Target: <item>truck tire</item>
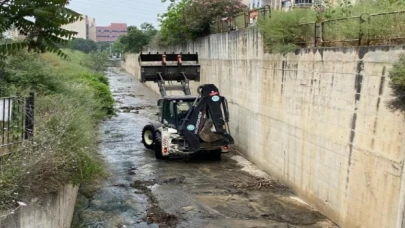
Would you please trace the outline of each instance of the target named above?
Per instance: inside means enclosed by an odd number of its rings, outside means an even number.
[[[214,160],[220,160],[222,155],[222,150],[220,149],[215,150],[209,151],[209,157]]]
[[[164,158],[162,154],[162,144],[161,133],[159,131],[155,131],[154,150],[155,154],[155,158],[158,159],[162,159]]]
[[[145,147],[145,148],[150,149],[154,149],[155,133],[155,129],[153,125],[149,124],[144,127],[142,131],[142,142]]]

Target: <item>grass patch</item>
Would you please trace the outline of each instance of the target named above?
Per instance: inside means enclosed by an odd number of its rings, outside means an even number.
[[[68,183],[78,184],[91,182],[106,176],[103,161],[99,155],[97,145],[98,123],[104,119],[114,114],[113,106],[114,102],[108,87],[108,80],[104,75],[86,67],[83,63],[90,56],[77,51],[65,50],[72,61],[66,61],[53,54],[30,54],[23,51],[14,56],[8,57],[0,79],[0,96],[24,95],[32,91],[36,92],[35,111],[35,130],[33,142],[25,142],[10,154],[0,159],[0,208],[5,209],[14,205],[17,200],[30,200],[28,199],[57,191],[62,186]]]
[[[314,19],[314,13],[311,11],[303,9],[298,9],[290,12],[276,11],[272,12],[272,16],[264,18],[259,18],[258,22],[259,30],[262,34],[267,48],[269,52],[276,53],[283,53],[288,52],[294,50],[298,47],[295,43],[307,42],[309,38],[313,35],[313,31],[304,29],[299,24],[308,22]]]
[[[317,35],[321,42],[317,45],[328,46],[346,46],[367,45],[391,45],[400,44],[405,42],[405,12],[381,15],[374,15],[377,14],[405,10],[405,3],[401,1],[378,0],[370,2],[360,2],[353,5],[347,1],[343,1],[338,5],[333,7],[325,0],[322,6],[318,6],[313,9],[295,9],[286,12],[282,11],[273,11],[271,17],[259,18],[258,23],[259,30],[263,36],[265,44],[269,52],[278,53],[283,53],[292,51],[300,47],[306,47],[314,45],[315,39],[315,22],[319,25],[317,31]],[[335,20],[344,18],[344,20]]]

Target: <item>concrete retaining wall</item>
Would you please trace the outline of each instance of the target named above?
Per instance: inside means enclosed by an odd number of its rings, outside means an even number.
[[[388,73],[394,61],[405,52],[403,47],[322,48],[312,49],[304,49],[285,55],[270,55],[263,52],[262,38],[256,30],[251,30],[212,35],[184,45],[163,50],[149,50],[152,51],[199,52],[202,79],[201,83],[214,83],[228,100],[230,109],[231,130],[236,142],[236,147],[258,166],[287,184],[300,196],[342,227],[388,228],[401,227],[404,210],[404,175],[403,171],[404,149],[404,115],[387,110],[386,102],[390,97]],[[123,67],[132,74],[139,78],[139,68],[136,55],[127,55]],[[157,84],[147,83],[148,87],[158,93]],[[197,84],[192,84],[192,92],[195,93]]]
[[[9,228],[70,228],[72,220],[76,199],[78,191],[78,187],[74,187],[71,185],[67,185],[57,193],[51,195],[42,200],[36,199],[32,200],[26,207],[21,207],[14,213],[4,217],[0,217],[0,227]],[[4,214],[8,212],[0,212],[0,216]]]

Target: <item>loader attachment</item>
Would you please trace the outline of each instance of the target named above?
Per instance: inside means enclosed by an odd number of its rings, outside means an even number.
[[[162,55],[158,53],[154,54],[149,53],[145,54],[141,53],[138,58],[138,61],[141,69],[141,82],[145,82],[152,81],[158,84],[162,98],[166,96],[166,91],[171,90],[182,90],[187,95],[191,95],[189,87],[189,81],[200,81],[200,65],[198,62],[198,54],[183,53],[177,54],[173,53],[167,55],[165,51]],[[172,84],[173,81],[179,82],[181,84]]]
[[[234,143],[234,138],[230,135],[228,126],[229,118],[229,114],[228,105],[225,97],[221,96],[216,86],[212,84],[206,84],[201,86],[197,89],[200,95],[189,111],[186,117],[183,121],[180,127],[180,132],[184,135],[188,142],[189,146],[192,151],[197,151],[200,147],[200,137],[205,142],[211,143],[212,145],[221,146],[229,145]]]

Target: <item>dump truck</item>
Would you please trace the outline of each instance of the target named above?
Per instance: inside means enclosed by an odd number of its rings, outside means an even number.
[[[198,53],[192,54],[174,53],[168,54],[164,53],[149,54],[140,53],[138,59],[140,70],[140,80],[142,83],[149,82],[157,83],[161,96],[157,103],[159,111],[156,115],[158,116],[158,121],[147,124],[142,131],[142,142],[147,149],[153,150],[156,159],[164,159],[173,156],[191,155],[195,153],[204,153],[208,156],[217,159],[221,158],[222,153],[227,152],[229,145],[234,144],[234,140],[230,133],[229,126],[229,113],[227,99],[221,95],[217,87],[213,84],[204,84],[199,86],[197,90],[197,95],[193,96],[190,89],[190,81],[200,82],[200,66],[198,58]],[[181,91],[179,95],[167,95],[167,91]]]

